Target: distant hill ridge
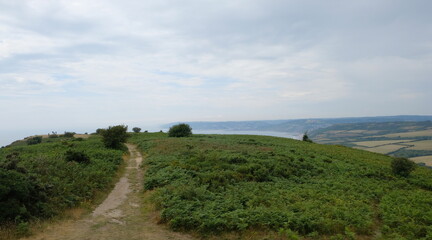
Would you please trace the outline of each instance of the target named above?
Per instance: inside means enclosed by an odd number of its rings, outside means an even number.
[[[295,133],[301,133],[331,126],[335,124],[356,123],[381,122],[419,121],[432,121],[432,116],[422,115],[402,115],[398,116],[387,116],[365,117],[330,118],[321,118],[299,119],[275,120],[245,121],[228,121],[210,122],[212,121],[186,122],[195,130],[216,130],[239,131],[269,131]],[[178,123],[168,123],[162,127],[167,128]]]

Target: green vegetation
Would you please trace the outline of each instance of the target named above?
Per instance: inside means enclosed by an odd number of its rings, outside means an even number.
[[[309,142],[309,143],[313,143],[313,141],[308,137],[307,132],[305,132],[302,138],[302,141]]]
[[[107,128],[109,129],[97,129],[97,131],[102,137],[103,143],[104,143],[106,147],[116,149],[121,149],[123,145],[126,141],[129,135],[127,133],[127,128],[129,127],[122,125],[118,125],[116,126],[111,126]]]
[[[75,136],[74,135],[77,133],[73,132],[65,132],[63,135],[63,137],[67,138],[71,138]]]
[[[132,129],[134,133],[139,133],[141,130],[141,128],[137,127],[135,127]]]
[[[171,137],[188,137],[192,135],[192,129],[188,124],[184,124],[178,124],[171,127],[170,128],[168,132],[168,136]]]
[[[10,223],[16,224],[18,232],[25,232],[28,220],[46,218],[62,213],[64,209],[76,206],[93,198],[97,192],[108,188],[122,160],[122,151],[106,148],[98,135],[85,140],[72,138],[68,139],[62,138],[47,138],[42,142],[36,145],[22,146],[18,141],[15,146],[10,146],[0,149],[0,224]]]
[[[396,175],[398,175],[404,177],[408,177],[410,174],[415,168],[415,164],[414,162],[409,160],[410,159],[402,158],[394,158],[392,161],[391,165],[393,173]]]
[[[40,136],[37,136],[27,139],[27,144],[29,145],[33,145],[38,144],[42,142],[42,137]]]
[[[166,223],[172,228],[178,230],[195,231],[203,235],[234,233],[240,238],[244,232],[261,231],[279,235],[283,239],[300,239],[305,237],[309,239],[369,239],[378,237],[382,239],[430,239],[432,235],[432,211],[430,207],[432,196],[432,175],[430,169],[418,167],[408,177],[400,177],[393,174],[391,166],[392,158],[387,156],[340,146],[313,144],[295,140],[261,136],[196,135],[188,138],[170,138],[164,133],[136,134],[129,140],[137,144],[148,156],[145,160],[146,169],[144,186],[146,190],[153,190],[153,201],[161,211],[161,221]]]

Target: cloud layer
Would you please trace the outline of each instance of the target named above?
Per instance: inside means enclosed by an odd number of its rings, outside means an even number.
[[[284,0],[176,1],[97,1],[53,1],[0,1],[0,105],[5,129],[17,129],[23,126],[30,128],[55,128],[97,126],[116,124],[160,123],[187,120],[241,120],[409,114],[431,114],[432,67],[432,18],[429,12],[432,3],[426,0],[402,1],[288,1]]]

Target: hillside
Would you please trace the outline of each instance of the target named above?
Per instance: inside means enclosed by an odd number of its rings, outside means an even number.
[[[314,130],[308,134],[316,142],[327,144],[336,144],[348,146],[369,151],[395,156],[412,158],[413,160],[431,165],[432,163],[432,121],[424,121],[420,122],[393,122],[371,123],[337,124],[326,128]]]
[[[231,240],[294,239],[430,239],[432,218],[432,178],[431,169],[419,166],[406,178],[393,173],[390,166],[392,157],[342,146],[314,144],[286,138],[244,135],[196,135],[186,138],[170,138],[164,133],[134,133],[129,140],[130,157],[125,158],[127,167],[122,168],[122,175],[111,193],[91,214],[71,220],[57,222],[45,231],[37,231],[30,239],[223,239]],[[61,137],[42,139],[42,143],[26,145],[21,141],[0,150],[0,217],[0,238],[11,239],[15,237],[3,235],[12,232],[21,236],[29,233],[30,224],[62,213],[67,209],[93,200],[97,192],[104,191],[110,186],[121,161],[122,151],[105,149],[99,136],[92,136],[88,139]],[[76,157],[68,159],[69,151],[84,153],[89,158],[81,163]],[[109,207],[111,199],[119,199],[115,206]],[[176,233],[171,230],[187,233]]]
[[[152,195],[151,199],[160,211],[160,222],[166,223],[174,230],[188,231],[208,238],[221,239],[374,239],[429,239],[432,235],[432,213],[429,207],[432,202],[432,175],[430,169],[419,167],[407,178],[392,175],[390,166],[391,158],[384,155],[338,146],[314,144],[289,139],[260,136],[220,135],[195,135],[189,138],[169,138],[163,133],[156,134],[135,134],[131,140],[148,156],[144,162],[146,170],[144,178],[144,188]]]
[[[122,161],[123,151],[119,150],[107,149],[102,143],[100,137],[94,136],[85,139],[81,138],[59,136],[48,138],[35,136],[23,141],[17,141],[9,146],[0,149],[0,239],[7,239],[27,235],[30,229],[29,222],[35,222],[63,214],[65,210],[77,206],[90,203],[99,193],[109,189]]]

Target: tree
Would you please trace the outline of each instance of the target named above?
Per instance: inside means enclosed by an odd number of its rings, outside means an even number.
[[[133,130],[133,132],[138,133],[141,131],[141,128],[137,127],[135,127],[131,130]]]
[[[171,127],[168,132],[168,136],[171,137],[188,137],[192,135],[192,128],[187,124],[181,123],[183,124],[178,124]]]
[[[313,143],[313,141],[308,137],[307,132],[305,132],[302,139],[303,141]]]
[[[414,170],[416,165],[415,164],[414,162],[406,158],[394,158],[391,163],[392,172],[396,175],[398,175],[404,177],[408,177],[413,170]]]
[[[109,148],[114,148],[119,149],[122,147],[122,143],[126,142],[127,138],[128,138],[127,129],[129,127],[122,125],[118,125],[116,126],[111,126],[107,129],[103,129],[99,130],[101,137],[102,135],[104,145]]]

